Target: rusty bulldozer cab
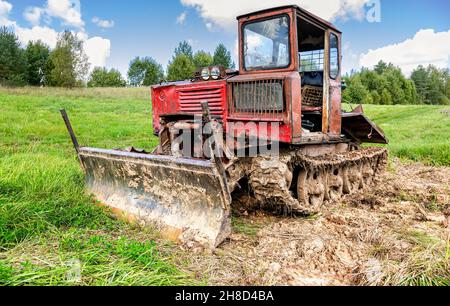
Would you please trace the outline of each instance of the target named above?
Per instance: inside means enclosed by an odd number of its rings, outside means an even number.
[[[68,118],[63,114],[85,174],[88,190],[101,202],[144,223],[157,224],[164,234],[183,243],[197,243],[210,248],[217,247],[231,232],[231,207],[233,199],[242,206],[239,195],[246,192],[262,207],[280,208],[284,211],[309,214],[318,212],[326,201],[335,201],[345,194],[350,194],[370,185],[386,163],[387,151],[381,148],[359,149],[362,142],[388,143],[383,131],[367,118],[360,107],[349,113],[342,112],[341,105],[341,40],[341,32],[331,24],[296,6],[286,6],[252,13],[238,17],[239,54],[239,71],[233,71],[218,67],[203,67],[191,80],[163,83],[152,87],[153,121],[154,130],[160,139],[160,144],[152,154],[132,148],[126,151],[108,150],[79,147]],[[241,156],[237,152],[251,152],[254,138],[272,147],[280,147],[276,158],[257,149],[255,155]],[[193,141],[180,142],[183,137]]]
[[[346,130],[342,130],[341,90],[342,84],[341,74],[342,56],[341,46],[342,36],[341,32],[330,23],[296,6],[288,6],[254,13],[238,17],[239,27],[239,75],[230,80],[230,84],[259,80],[266,82],[276,79],[283,79],[285,105],[284,114],[277,117],[291,125],[286,129],[281,129],[287,132],[279,137],[281,141],[293,144],[318,143],[340,141],[345,139],[360,142],[372,142],[367,137],[355,138]],[[247,119],[253,115],[241,111],[240,107],[232,105],[230,109],[232,114],[239,119]],[[252,110],[257,116],[259,120],[271,120],[270,114],[257,110]],[[365,129],[371,128],[373,124],[367,120],[360,120],[359,124],[363,125]],[[377,129],[374,133],[386,143],[387,141],[381,130]],[[269,111],[279,111],[281,104],[281,95],[280,104]],[[237,89],[239,95],[239,86],[235,86],[229,90]],[[345,122],[352,125],[350,118]]]

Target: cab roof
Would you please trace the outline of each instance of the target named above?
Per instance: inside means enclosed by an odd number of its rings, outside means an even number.
[[[337,32],[341,33],[341,32],[336,26],[329,22],[306,10],[296,5],[289,5],[287,6],[281,6],[273,8],[261,10],[250,13],[245,14],[237,17],[238,20],[260,14],[274,12],[280,11],[286,9],[294,9],[301,14],[306,15],[306,16],[311,18],[323,25],[324,27],[329,28]]]

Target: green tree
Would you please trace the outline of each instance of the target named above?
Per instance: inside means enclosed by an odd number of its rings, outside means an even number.
[[[126,87],[126,82],[119,71],[115,69],[109,70],[105,68],[97,67],[92,71],[88,83],[88,87]]]
[[[412,72],[411,78],[417,90],[417,98],[421,103],[428,104],[450,104],[450,99],[448,91],[448,82],[449,74],[448,69],[439,69],[432,65],[429,65],[427,68],[420,66]]]
[[[152,58],[150,57],[145,57],[141,58],[137,56],[129,65],[128,75],[128,79],[131,86],[150,86],[156,84],[161,81],[164,77],[164,72],[163,67]]]
[[[404,83],[403,87],[405,92],[405,98],[409,103],[410,104],[416,104],[418,103],[417,92],[414,82],[411,80],[404,79]]]
[[[89,65],[87,56],[84,51],[84,43],[74,34],[69,31],[65,31],[59,35],[56,47],[50,55],[50,62],[49,84],[53,86],[73,88],[72,87],[82,86],[84,83],[89,70]]]
[[[429,76],[429,85],[427,95],[427,101],[431,104],[447,104],[449,103],[448,99],[445,94],[445,86],[444,71],[439,69],[431,65],[427,68]]]
[[[168,70],[168,79],[171,81],[182,80],[192,78],[195,71],[195,66],[193,62],[189,57],[184,54],[180,54],[174,58],[172,62],[169,63]]]
[[[73,67],[72,58],[72,54],[69,48],[65,47],[58,47],[50,53],[50,59],[48,68],[50,72],[49,73],[47,82],[50,86],[61,87],[65,87],[72,88],[77,86],[77,81],[75,72]]]
[[[449,72],[449,69],[439,69],[432,65],[427,67],[419,66],[412,72],[410,79],[407,79],[403,74],[400,68],[395,66],[391,63],[387,63],[380,61],[372,70],[365,68],[347,78],[350,87],[347,93],[343,93],[345,98],[355,101],[366,101],[363,103],[388,104],[415,104],[419,103],[430,104],[450,104]],[[365,97],[365,93],[363,88],[370,92],[370,98]]]
[[[369,91],[367,89],[362,83],[360,78],[359,75],[356,76],[348,80],[347,81],[348,86],[346,90],[344,91],[343,96],[343,100],[346,102],[353,104],[361,104],[370,103],[372,102],[372,98]]]
[[[411,78],[413,81],[415,85],[417,93],[418,98],[420,101],[420,103],[426,103],[427,89],[429,85],[428,83],[429,81],[428,73],[426,69],[421,65],[412,72]]]
[[[449,70],[447,70],[446,75],[447,77],[446,78],[445,93],[448,99],[449,98],[450,100],[450,74]]]
[[[376,104],[380,103],[381,104],[416,104],[418,99],[417,96],[416,87],[413,81],[406,78],[403,74],[400,68],[396,67],[391,63],[387,63],[380,61],[372,70],[364,68],[359,72],[351,76],[350,79],[356,78],[360,79],[362,86],[366,88],[370,93],[372,102]],[[383,96],[382,92],[385,92],[384,97]]]
[[[384,75],[388,81],[389,85],[388,89],[392,98],[392,102],[394,105],[401,104],[407,104],[404,88],[402,87],[403,83],[402,78],[405,78],[402,74],[400,69],[396,68],[397,67],[390,66],[384,73]]]
[[[50,54],[50,50],[48,46],[41,41],[39,40],[35,42],[29,42],[25,51],[25,55],[27,63],[27,71],[26,75],[28,84],[35,86],[44,85],[47,74],[48,63]]]
[[[235,68],[235,64],[232,60],[231,53],[223,44],[219,44],[214,53],[213,60],[213,65],[221,65],[227,69],[228,68],[234,69]]]
[[[386,88],[382,90],[381,97],[381,104],[386,105],[391,105],[393,104],[391,95],[387,89]]]
[[[197,52],[196,52],[193,58],[193,61],[196,68],[199,69],[199,68],[211,66],[213,63],[213,58],[210,53],[201,50]]]
[[[174,52],[174,59],[177,57],[182,54],[186,55],[189,59],[193,60],[193,51],[192,47],[189,43],[188,41],[183,41],[179,43]]]
[[[0,30],[0,84],[16,86],[17,85],[24,85],[26,80],[26,62],[24,52],[21,48],[17,37],[13,31],[11,31],[6,27],[1,27]]]
[[[378,104],[382,104],[381,96],[378,92],[374,90],[375,91],[371,91],[372,103],[378,105]]]
[[[382,74],[388,69],[389,65],[383,61],[379,61],[377,65],[374,67],[374,71],[378,74],[380,75]]]

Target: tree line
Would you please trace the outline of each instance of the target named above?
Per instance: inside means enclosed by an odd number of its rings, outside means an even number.
[[[165,74],[162,66],[150,57],[136,57],[130,64],[127,76],[131,86],[147,86],[155,84],[163,80],[174,81],[192,78],[195,71],[200,68],[215,65],[221,65],[227,68],[235,68],[235,64],[232,60],[231,53],[223,44],[219,44],[212,55],[206,51],[200,50],[194,53],[192,46],[186,41],[182,41],[176,48],[173,56],[167,67],[167,74]]]
[[[29,42],[25,48],[22,48],[16,35],[5,26],[0,29],[0,85],[13,86],[22,86],[26,85],[37,86],[72,87],[82,86],[85,82],[85,76],[88,74],[89,68],[88,58],[84,51],[83,41],[71,32],[67,31],[60,34],[55,48],[52,50],[45,44],[41,41]]]
[[[14,32],[6,27],[0,27],[0,85],[7,86],[48,86],[72,88],[85,86],[98,87],[150,86],[163,80],[172,81],[182,80],[191,78],[196,69],[213,65],[221,65],[227,68],[235,68],[230,51],[222,44],[218,45],[213,55],[201,49],[194,53],[192,46],[186,41],[181,41],[176,48],[167,68],[167,73],[157,61],[150,57],[137,57],[130,62],[126,80],[118,70],[95,67],[90,74],[90,66],[87,56],[84,51],[84,42],[71,32],[67,31],[59,34],[56,46],[53,50],[41,41],[30,41],[24,49]],[[400,69],[392,64],[381,61],[372,69],[365,68],[344,78],[348,87],[343,93],[343,101],[355,104],[384,104],[388,105],[405,104],[450,104],[450,74],[448,69],[439,69],[432,65],[427,67],[419,66],[413,71],[410,78],[406,78]]]
[[[223,44],[219,44],[213,55],[205,51],[201,50],[194,53],[192,46],[186,41],[179,43],[165,73],[163,66],[151,57],[137,57],[130,62],[126,80],[117,69],[108,69],[101,67],[96,67],[89,73],[91,67],[84,49],[84,42],[71,32],[67,31],[59,34],[56,46],[53,50],[40,40],[29,42],[23,49],[16,34],[7,27],[0,27],[0,86],[47,86],[73,88],[86,86],[91,87],[113,87],[138,86],[148,86],[156,84],[163,80],[174,81],[188,79],[192,77],[196,69],[213,65],[221,65],[227,68],[234,68],[235,66],[232,60],[231,53]]]
[[[419,66],[413,71],[410,78],[406,78],[400,69],[392,64],[381,61],[372,69],[363,68],[360,72],[354,73],[344,78],[348,87],[343,93],[343,101],[354,104],[379,104],[386,105],[409,104],[436,104],[445,105],[450,104],[450,76],[449,69],[439,69],[431,64],[427,67]]]

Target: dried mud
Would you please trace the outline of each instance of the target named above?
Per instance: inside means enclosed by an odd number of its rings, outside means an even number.
[[[287,218],[271,216],[261,212],[242,211],[234,218],[235,232],[230,239],[212,254],[194,254],[183,250],[177,256],[188,270],[212,285],[371,285],[399,284],[401,276],[402,264],[409,261],[416,248],[418,242],[414,240],[416,234],[433,239],[435,245],[448,248],[450,230],[448,226],[450,214],[450,167],[430,167],[419,164],[403,164],[395,159],[390,165],[388,171],[380,177],[370,189],[356,195],[344,197],[339,203],[329,203],[321,214],[308,218]],[[441,273],[450,277],[450,261]]]

